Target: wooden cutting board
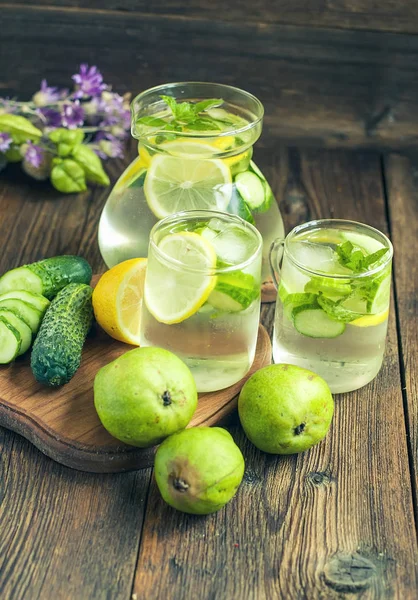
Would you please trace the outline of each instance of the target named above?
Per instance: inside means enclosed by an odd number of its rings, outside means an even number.
[[[7,366],[0,366],[0,425],[21,434],[46,455],[68,467],[91,472],[117,472],[148,467],[153,463],[154,449],[139,449],[122,443],[110,436],[100,423],[93,404],[93,382],[95,375],[100,368],[132,348],[107,336],[100,328],[96,328],[86,341],[80,368],[68,384],[58,389],[51,389],[36,382],[30,368],[30,353]],[[214,425],[222,422],[237,407],[237,395],[248,377],[255,371],[271,362],[271,343],[266,330],[260,324],[255,361],[249,374],[238,383],[222,391],[200,394],[197,410],[189,426]]]

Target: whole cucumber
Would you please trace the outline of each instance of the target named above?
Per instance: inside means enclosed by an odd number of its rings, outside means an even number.
[[[71,283],[80,283],[89,284],[92,276],[92,271],[88,262],[83,257],[68,255],[63,255],[49,258],[13,269],[4,274],[0,279],[0,293],[5,293],[9,291],[22,290],[29,292],[41,294],[50,300],[62,289],[67,285]]]
[[[93,320],[92,295],[93,290],[89,285],[76,283],[68,285],[62,289],[51,303],[46,312],[33,346],[31,357],[31,368],[36,380],[53,387],[57,387],[69,382],[77,370],[80,364],[83,345]]]

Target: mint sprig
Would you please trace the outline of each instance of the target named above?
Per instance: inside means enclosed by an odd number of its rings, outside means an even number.
[[[389,248],[382,248],[371,254],[365,256],[362,251],[355,247],[349,240],[336,246],[336,251],[340,264],[345,267],[351,270],[355,273],[359,273],[367,271],[369,267],[373,265],[377,262],[388,252]]]
[[[161,99],[167,104],[171,111],[173,117],[168,121],[162,118],[149,116],[145,116],[138,119],[137,123],[163,131],[173,132],[177,131],[181,132],[185,129],[200,131],[219,131],[223,129],[223,124],[217,120],[209,116],[206,111],[224,104],[222,99],[209,99],[195,103],[187,102],[177,102],[175,98],[165,95],[160,95]]]

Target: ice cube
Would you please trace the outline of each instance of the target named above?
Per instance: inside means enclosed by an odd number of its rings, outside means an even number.
[[[221,230],[218,229],[215,237],[210,240],[214,248],[218,258],[222,261],[231,264],[238,264],[243,262],[250,258],[257,249],[258,243],[251,234],[246,232],[243,228],[237,227],[232,227],[228,225]],[[214,220],[212,219],[210,223]]]
[[[292,256],[302,265],[308,269],[329,274],[347,274],[347,270],[339,263],[337,254],[331,247],[306,241],[295,241],[290,244],[289,249]]]

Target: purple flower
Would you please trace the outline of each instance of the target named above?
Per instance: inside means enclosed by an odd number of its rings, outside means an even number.
[[[14,114],[19,111],[18,110],[18,106],[15,104],[11,102],[13,102],[10,98],[6,97],[8,98],[0,98],[0,114],[8,113],[9,114]]]
[[[62,118],[62,125],[70,129],[75,129],[78,127],[83,125],[84,117],[84,111],[78,99],[74,102],[63,105],[61,114]]]
[[[37,107],[41,107],[58,102],[60,100],[68,94],[68,90],[60,90],[55,87],[48,86],[46,79],[43,79],[41,83],[41,88],[38,92],[33,95],[33,101]]]
[[[50,108],[38,108],[37,112],[42,122],[43,126],[51,128],[56,128],[61,126],[61,114],[57,110]]]
[[[12,139],[8,133],[0,133],[0,152],[6,152],[9,148],[12,142]]]
[[[44,158],[44,150],[30,141],[28,141],[27,146],[26,152],[24,157],[26,162],[36,168],[40,167]]]
[[[76,91],[73,97],[78,98],[96,96],[100,95],[107,86],[103,82],[103,78],[100,72],[98,71],[96,66],[89,67],[89,64],[81,64],[79,73],[72,76],[73,81],[76,83]]]
[[[105,92],[102,95],[101,109],[105,116],[100,124],[104,126],[113,125],[120,125],[125,129],[129,129],[131,117],[129,109],[126,106],[125,98],[117,93]]]

